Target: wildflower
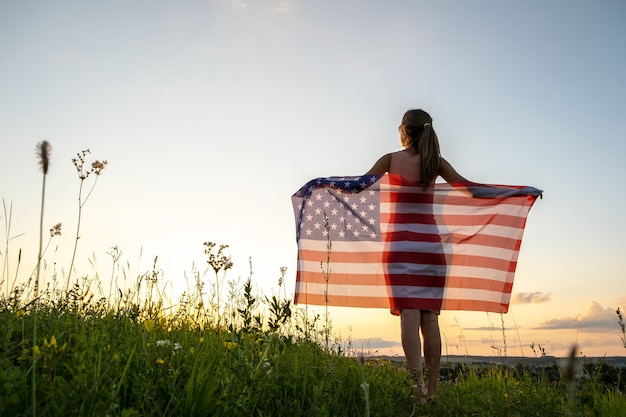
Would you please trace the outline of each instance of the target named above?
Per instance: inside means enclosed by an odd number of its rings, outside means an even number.
[[[161,317],[160,319],[159,317],[159,327],[164,328],[166,328],[167,324],[167,319],[165,317]]]
[[[144,326],[148,332],[151,332],[153,330],[154,326],[154,322],[152,319],[148,319],[144,321]]]
[[[200,337],[199,339],[199,343],[204,343],[205,339],[204,337]]]
[[[156,346],[159,347],[167,346],[171,343],[170,342],[169,340],[157,340],[156,342]]]
[[[101,161],[97,160],[92,163],[92,168],[93,172],[97,175],[101,175],[102,170],[105,168],[108,162],[108,161],[105,160]]]
[[[33,347],[33,351],[36,357],[39,358],[41,357],[41,353],[40,349],[38,345],[36,345]]]
[[[179,342],[175,342],[173,348],[175,352],[181,349],[182,347],[180,343]]]
[[[189,349],[190,354],[194,355],[195,354],[195,350],[193,346]]]
[[[219,246],[217,253],[212,253],[212,249],[215,247],[215,243],[211,242],[204,242],[204,246],[207,246],[204,252],[210,259],[206,262],[212,267],[216,274],[221,270],[225,271],[232,268],[233,265],[232,258],[223,254],[224,250],[228,248],[228,245],[223,244]]]
[[[50,157],[51,147],[50,143],[46,141],[41,141],[37,146],[36,150],[40,165],[42,169],[43,174],[46,175],[48,171]]]
[[[25,309],[22,309],[18,310],[15,314],[16,318],[18,319],[22,317],[26,314],[24,310]]]
[[[223,341],[223,346],[229,351],[237,348],[238,346],[239,345],[235,342],[225,341],[224,343]]]
[[[61,231],[62,223],[59,223],[55,225],[50,229],[50,237],[60,236],[61,235]]]
[[[78,175],[81,180],[85,180],[88,176],[90,172],[89,171],[85,172],[83,168],[84,167],[85,157],[91,151],[88,149],[84,150],[77,154],[77,158],[73,158],[72,161],[77,171]]]
[[[26,348],[23,348],[22,350],[22,354],[19,356],[18,356],[17,360],[21,362],[27,360],[29,356],[30,350]]]
[[[164,364],[164,360],[160,358],[157,358],[155,361],[155,362],[157,365],[161,365]]]
[[[44,338],[44,348],[49,349],[47,348],[52,348],[56,349],[57,345],[57,342],[55,337],[54,335],[50,337],[50,342],[48,342],[47,338]]]

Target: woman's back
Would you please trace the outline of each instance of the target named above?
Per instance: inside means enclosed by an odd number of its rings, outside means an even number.
[[[391,154],[391,159],[388,172],[391,174],[397,174],[409,181],[421,182],[421,163],[420,154],[416,153],[412,154],[407,150],[402,150]]]

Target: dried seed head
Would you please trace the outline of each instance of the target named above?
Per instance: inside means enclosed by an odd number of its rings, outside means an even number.
[[[50,229],[50,236],[52,237],[61,235],[61,231],[62,223],[59,223],[55,225]]]
[[[46,175],[48,171],[51,151],[51,146],[48,141],[45,140],[36,145],[36,153],[43,173]]]
[[[93,162],[92,163],[92,171],[97,175],[101,175],[102,170],[105,168],[108,162],[108,161],[105,160],[101,161],[97,160]]]

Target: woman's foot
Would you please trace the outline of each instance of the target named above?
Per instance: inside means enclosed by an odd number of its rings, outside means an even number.
[[[423,383],[414,383],[413,386],[413,393],[415,401],[417,405],[426,405],[428,401],[429,398],[428,393],[426,387]]]

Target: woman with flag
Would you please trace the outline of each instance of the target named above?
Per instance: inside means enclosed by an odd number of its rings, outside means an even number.
[[[399,129],[403,150],[383,155],[366,174],[396,174],[408,181],[420,183],[425,191],[432,186],[439,175],[449,183],[467,181],[446,160],[441,157],[438,139],[432,125],[432,118],[428,113],[420,109],[406,111]],[[435,396],[439,374],[441,351],[441,338],[438,320],[440,309],[422,309],[415,305],[415,299],[405,296],[392,296],[390,301],[392,314],[399,315],[401,320],[401,339],[409,370],[412,374],[414,395],[418,403],[422,404]],[[440,238],[431,231],[423,235],[435,248],[422,263],[428,265],[431,270],[412,271],[406,265],[398,267],[403,271],[390,271],[387,277],[389,288],[404,287],[402,280],[420,280],[433,281],[427,285],[435,291],[443,291],[445,281],[439,271],[447,266]],[[402,250],[389,250],[387,261],[391,265],[403,265]],[[433,213],[425,213],[420,221],[432,224],[435,230],[436,225]],[[425,365],[422,363],[420,329],[423,337]],[[424,194],[428,198],[432,198],[433,194]],[[426,374],[428,384],[423,380]]]

